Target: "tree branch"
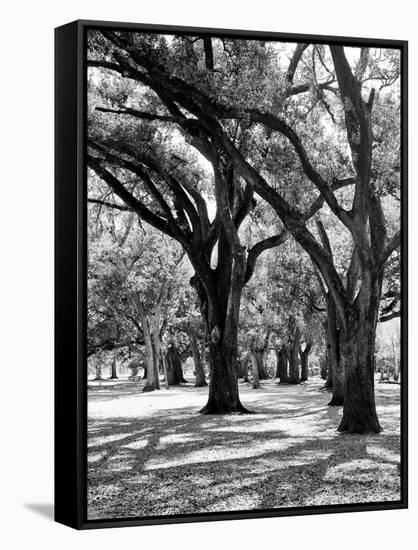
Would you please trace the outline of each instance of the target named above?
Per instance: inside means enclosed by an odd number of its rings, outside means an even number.
[[[388,244],[386,246],[383,252],[379,263],[381,268],[382,268],[393,252],[400,246],[401,238],[401,230],[398,230],[393,236],[390,240]]]
[[[242,194],[240,198],[239,204],[237,206],[235,214],[233,217],[236,228],[238,229],[243,221],[247,215],[251,211],[253,204],[254,189],[248,184],[246,184]]]
[[[333,257],[332,250],[329,238],[324,226],[322,220],[318,219],[316,222],[321,241],[324,248],[326,250],[330,257],[331,261],[333,261]]]
[[[111,208],[123,211],[131,211],[132,209],[125,205],[119,205],[115,203],[111,203],[103,200],[97,199],[89,198],[88,197],[87,202],[97,204]]]
[[[362,47],[361,49],[360,56],[354,71],[354,75],[357,81],[361,81],[364,75],[365,71],[366,70],[369,58],[369,48],[367,47]]]
[[[137,213],[143,220],[171,237],[176,238],[168,224],[167,220],[153,213],[142,203],[135,198],[122,184],[117,178],[102,165],[101,159],[88,155],[87,160],[89,166],[102,180],[106,182],[115,193],[126,205]]]
[[[156,120],[163,121],[180,124],[184,123],[187,118],[181,117],[176,117],[164,115],[160,115],[156,113],[150,113],[138,110],[131,108],[115,109],[99,106],[95,108],[96,111],[106,113],[110,113],[122,115],[129,115],[139,119],[142,119],[152,121]]]
[[[198,118],[206,133],[204,138],[212,140],[215,147],[227,154],[238,174],[254,188],[256,192],[271,204],[294,237],[317,263],[333,294],[337,306],[343,319],[346,305],[345,291],[340,278],[324,249],[304,224],[303,216],[272,188],[268,184],[257,170],[250,166],[225,133],[217,118],[233,118],[250,120],[264,124],[273,129],[281,132],[292,144],[300,159],[304,172],[318,189],[331,209],[346,226],[352,227],[351,216],[338,203],[329,185],[313,167],[298,136],[284,121],[272,115],[253,110],[244,111],[218,105],[203,92],[178,77],[170,75],[166,68],[156,62],[152,49],[140,51],[120,36],[103,31],[104,36],[108,37],[118,48],[122,48],[138,66],[147,70],[142,72],[126,63],[126,70],[129,76],[145,84],[155,91],[161,97],[166,96]],[[122,55],[115,56],[117,52],[112,55],[122,64],[124,60]]]
[[[310,90],[313,86],[309,83],[294,86],[288,90],[287,95],[289,96],[293,96],[305,93]],[[335,83],[335,79],[331,79],[327,81],[322,83],[318,83],[316,87],[317,89],[324,90],[329,90],[331,84]]]
[[[347,227],[351,226],[351,219],[347,212],[339,205],[327,182],[322,177],[313,167],[303,146],[297,134],[282,120],[269,113],[263,113],[255,109],[243,111],[239,109],[218,105],[202,92],[177,77],[170,78],[162,67],[153,67],[152,81],[148,78],[147,84],[159,95],[169,89],[174,100],[180,101],[182,105],[200,119],[203,124],[209,131],[213,130],[214,119],[208,119],[211,115],[226,118],[247,119],[264,124],[273,130],[279,131],[291,142],[299,157],[304,171],[307,176],[316,186],[325,199],[331,209]],[[150,69],[150,63],[146,56],[125,43],[120,37],[116,37],[112,33],[104,32],[104,36],[110,40],[118,47],[122,48],[131,56],[133,60],[145,67]],[[295,51],[287,73],[287,78],[293,80],[294,72],[302,54],[308,45],[298,45]],[[144,82],[143,74],[134,74],[130,76]],[[215,131],[221,130],[220,124]]]
[[[299,43],[301,44],[297,44],[289,64],[286,74],[286,81],[291,85],[293,82],[297,67],[300,61],[305,50],[308,48],[309,44]]]
[[[353,210],[364,219],[367,210],[366,205],[369,186],[372,151],[372,135],[370,117],[370,112],[367,110],[361,95],[361,85],[353,74],[346,57],[342,46],[330,46],[345,116],[346,132],[349,145],[351,150],[353,163],[357,173],[358,179],[358,183],[356,186],[353,206]]]
[[[210,36],[204,35],[202,38],[204,46],[205,58],[205,64],[207,69],[213,71],[214,69],[214,60],[212,44],[212,39]]]
[[[88,357],[96,353],[100,350],[111,351],[111,350],[134,345],[144,345],[144,339],[135,339],[137,340],[125,341],[116,343],[112,341],[108,341],[102,344],[94,345],[88,345],[87,350],[87,355]]]
[[[386,315],[381,315],[379,319],[380,322],[386,322],[393,319],[401,316],[401,311],[399,310]]]
[[[123,74],[123,70],[121,66],[119,64],[102,60],[96,60],[88,59],[87,61],[87,65],[91,67],[102,68],[108,69]]]
[[[302,217],[307,221],[319,211],[322,207],[325,201],[324,196],[320,194],[306,211]],[[356,184],[356,178],[352,177],[348,177],[337,181],[336,179],[330,187],[331,191],[334,192],[345,187]]]
[[[195,238],[202,239],[202,228],[201,221],[193,204],[184,190],[181,183],[176,179],[172,173],[164,169],[149,155],[137,152],[132,153],[128,150],[120,149],[119,153],[135,157],[164,180],[165,184],[173,191],[175,207],[184,211],[188,214],[193,230],[193,235]],[[126,168],[140,177],[144,182],[149,191],[157,201],[165,213],[174,233],[183,229],[187,236],[190,232],[188,221],[184,215],[180,215],[181,219],[181,228],[177,224],[170,207],[142,165],[137,162],[126,160],[119,157],[104,147],[90,142],[90,145],[106,155],[107,157],[120,166]],[[193,190],[194,197],[198,195],[203,200],[197,190]]]
[[[257,259],[262,252],[268,249],[273,248],[282,244],[286,241],[289,235],[288,231],[284,230],[281,233],[267,238],[261,241],[256,244],[249,250],[247,258],[247,262],[245,276],[245,283],[247,283],[253,275]]]
[[[283,120],[270,113],[262,112],[256,109],[251,109],[247,110],[243,113],[242,109],[230,107],[224,107],[220,109],[220,115],[224,118],[249,119],[250,121],[264,124],[272,130],[278,131],[288,139],[293,146],[300,160],[302,168],[305,174],[309,179],[317,188],[332,211],[348,228],[352,228],[352,220],[348,212],[341,207],[332,191],[331,187],[312,165],[299,137],[293,129]]]

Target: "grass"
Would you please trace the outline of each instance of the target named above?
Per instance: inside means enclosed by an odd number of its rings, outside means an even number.
[[[88,519],[100,519],[304,506],[392,501],[400,500],[399,460],[400,456],[400,428],[399,385],[376,384],[376,395],[379,419],[383,429],[382,434],[369,436],[340,434],[336,431],[343,409],[326,406],[331,394],[319,391],[323,381],[317,378],[298,386],[280,386],[273,380],[263,382],[260,390],[252,390],[248,384],[240,384],[241,402],[257,414],[252,415],[202,416],[196,413],[206,402],[208,388],[194,388],[191,384],[151,393],[141,393],[142,382],[135,383],[124,380],[89,383],[88,426]]]

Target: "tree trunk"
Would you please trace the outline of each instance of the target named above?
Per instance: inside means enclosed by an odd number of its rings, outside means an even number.
[[[301,361],[301,381],[307,381],[308,379],[309,362],[308,361],[309,355],[312,345],[309,341],[305,346],[305,350],[304,348],[303,352],[300,346],[299,350]]]
[[[289,363],[289,384],[300,384],[299,367],[299,363],[298,359],[300,340],[301,336],[299,327],[297,325],[294,331],[293,340],[290,348]]]
[[[376,328],[379,311],[383,275],[382,271],[376,275],[363,269],[362,276],[362,284],[354,305],[348,312],[346,323],[346,329],[342,337],[342,355],[344,359],[345,377],[345,391],[342,420],[338,428],[339,432],[360,433],[379,433],[381,429],[376,412],[374,389],[374,367]]]
[[[117,372],[117,366],[115,358],[112,362],[111,367],[111,374],[110,379],[118,379]]]
[[[226,346],[222,341],[214,342],[211,340],[210,347],[210,381],[208,403],[199,411],[203,414],[219,414],[242,413],[250,413],[240,402],[238,390],[238,379],[236,369],[236,365],[231,352],[230,346]]]
[[[278,379],[280,378],[280,349],[276,348],[275,350],[276,360],[276,369],[275,378]]]
[[[160,348],[161,348],[160,343],[155,341],[155,332],[152,337],[152,345],[153,355],[152,353],[153,361],[152,363],[153,367],[154,379],[155,389],[160,390],[160,383],[159,379],[160,371],[160,357],[161,353]]]
[[[247,358],[245,358],[240,361],[239,362],[239,376],[241,379],[242,377],[244,382],[249,382],[248,373],[248,362]]]
[[[328,295],[327,298],[327,315],[329,351],[331,380],[330,380],[333,391],[332,400],[327,404],[330,406],[342,406],[344,402],[345,383],[344,376],[344,363],[341,356],[340,341],[340,332],[337,326],[337,320],[335,306],[332,296]]]
[[[267,356],[270,349],[270,345],[273,332],[269,329],[264,339],[264,343],[262,348],[257,350],[257,358],[258,368],[259,380],[265,380],[269,378],[267,370]]]
[[[190,344],[193,356],[195,371],[195,387],[202,387],[207,386],[205,375],[197,342],[194,328],[190,325],[188,332]]]
[[[269,378],[267,373],[266,364],[263,358],[264,353],[260,352],[258,353],[257,354],[258,374],[258,375],[259,380],[265,380]]]
[[[160,390],[160,385],[159,378],[161,349],[160,332],[160,324],[162,303],[164,299],[167,283],[168,282],[164,281],[161,288],[159,297],[156,304],[155,309],[153,323],[152,337],[153,347],[153,364],[154,374],[155,388]]]
[[[379,433],[381,429],[376,412],[374,390],[374,374],[372,364],[372,358],[368,349],[367,334],[358,334],[349,341],[344,343],[344,357],[346,365],[346,385],[343,415],[338,431],[347,431],[350,433]]]
[[[334,387],[333,386],[333,372],[331,358],[330,348],[330,344],[328,343],[326,348],[324,360],[324,367],[323,372],[324,370],[322,377],[326,380],[325,387],[329,389]]]
[[[288,373],[288,352],[287,348],[284,343],[278,352],[276,349],[277,363],[277,367],[276,378],[280,378],[280,384],[287,383],[289,382]]]
[[[237,345],[240,297],[242,286],[235,289],[235,298],[229,306],[228,317],[228,323],[225,322],[223,329],[220,329],[216,321],[223,317],[221,308],[209,308],[207,323],[208,328],[213,327],[209,331],[209,346],[210,380],[208,402],[201,410],[201,414],[215,414],[246,413],[250,412],[242,405],[239,398],[237,364]]]
[[[260,387],[259,376],[260,362],[260,358],[259,354],[257,350],[253,350],[255,351],[251,351],[252,373],[253,371],[253,389],[259,389]]]
[[[164,381],[165,389],[169,391],[168,375],[167,362],[166,364],[165,354],[163,348],[163,346],[161,346],[161,357],[163,365],[164,377]]]
[[[147,368],[146,367],[147,374],[146,383],[142,391],[154,391],[156,388],[155,378],[154,361],[154,351],[149,327],[148,318],[146,315],[142,315],[142,321],[143,333],[145,345],[145,357]]]
[[[215,175],[215,192],[221,221],[217,246],[217,266],[202,282],[195,278],[195,285],[200,301],[200,309],[205,322],[209,339],[210,369],[210,379],[208,403],[199,411],[204,414],[250,413],[241,403],[239,398],[237,365],[238,353],[238,334],[240,302],[245,279],[246,253],[239,240],[238,227],[232,218],[231,192],[235,185],[233,166],[220,160],[213,164]]]
[[[327,378],[329,373],[330,359],[329,361],[328,343],[325,348],[325,352],[321,358],[320,363],[320,375],[322,379],[326,381],[325,386],[326,387],[328,387],[328,383]],[[331,387],[332,385],[332,379],[331,381]]]
[[[176,345],[173,342],[168,348],[165,357],[167,368],[167,377],[169,386],[177,385],[188,382],[184,378],[182,369],[181,364],[181,358],[180,354],[177,349]]]

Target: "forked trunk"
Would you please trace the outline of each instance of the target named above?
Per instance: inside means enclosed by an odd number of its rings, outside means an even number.
[[[241,403],[239,398],[238,381],[238,333],[240,304],[245,274],[245,255],[244,250],[239,243],[235,228],[232,221],[226,219],[220,229],[217,252],[218,252],[217,266],[212,275],[211,279],[205,280],[205,286],[196,278],[193,283],[198,293],[200,304],[200,309],[207,328],[209,344],[210,379],[208,401],[200,412],[206,414],[250,413]],[[223,184],[217,187],[221,202],[226,203],[227,199],[226,193],[227,189]],[[223,209],[223,216],[227,217],[228,210],[225,203]]]

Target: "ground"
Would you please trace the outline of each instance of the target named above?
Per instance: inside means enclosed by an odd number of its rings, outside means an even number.
[[[298,386],[278,385],[275,380],[264,381],[260,390],[253,390],[249,384],[240,383],[241,402],[255,412],[251,415],[203,416],[197,412],[206,402],[208,388],[195,388],[190,384],[150,393],[141,393],[142,382],[117,381],[89,382],[88,426],[88,519],[97,519],[308,506],[333,504],[396,501],[400,499],[400,405],[399,385],[376,384],[378,415],[384,431],[378,435],[366,436],[341,434],[336,431],[343,408],[327,407],[331,394],[320,390],[323,380],[316,378]]]

